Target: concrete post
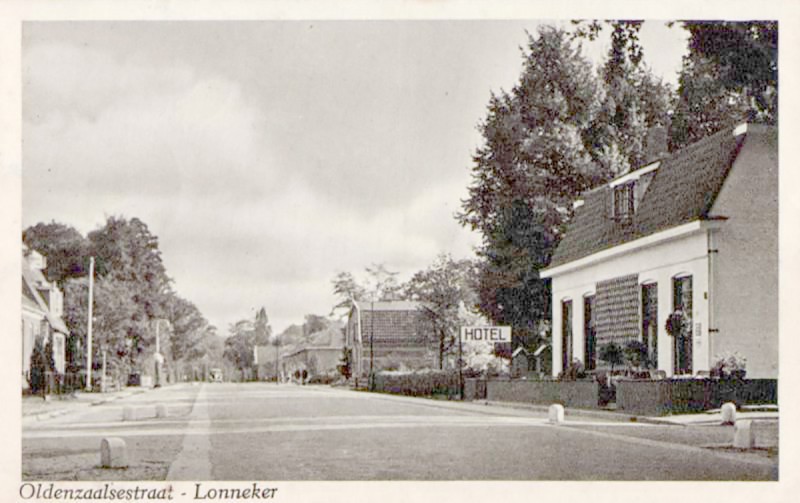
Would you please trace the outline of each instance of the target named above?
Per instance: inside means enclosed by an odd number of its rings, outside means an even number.
[[[123,421],[131,421],[135,420],[135,410],[130,406],[126,406],[124,407],[123,408]]]
[[[736,408],[735,404],[731,402],[726,402],[728,403],[723,404],[721,408],[722,423],[726,425],[731,425],[735,424],[736,420]]]
[[[554,424],[559,424],[564,422],[564,409],[563,405],[559,404],[554,404],[549,407],[548,414],[548,419],[549,423]]]
[[[110,437],[101,439],[101,468],[127,468],[126,445],[123,439],[116,437]]]
[[[165,405],[163,404],[158,404],[156,407],[156,417],[159,418],[166,418],[167,416],[167,410]]]
[[[752,449],[755,445],[755,438],[752,420],[739,420],[735,422],[734,431],[733,447],[739,449]]]

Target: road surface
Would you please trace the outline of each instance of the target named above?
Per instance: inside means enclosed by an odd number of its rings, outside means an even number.
[[[721,447],[732,440],[732,427],[688,427],[591,420],[573,420],[559,426],[548,424],[546,414],[525,410],[359,392],[337,388],[268,383],[207,383],[169,386],[47,420],[23,423],[23,480],[269,480],[273,481],[398,480],[777,480],[778,458],[761,453],[742,453]],[[130,469],[106,471],[98,467],[100,439],[111,436],[126,440]],[[166,406],[167,417],[155,417],[158,405]],[[127,408],[135,419],[123,420]]]

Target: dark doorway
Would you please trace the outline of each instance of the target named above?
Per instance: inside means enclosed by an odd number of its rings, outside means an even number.
[[[567,369],[571,362],[572,348],[572,300],[562,301],[562,371]]]
[[[678,334],[673,337],[674,341],[674,374],[692,374],[692,344],[693,340],[692,333],[693,328],[692,315],[692,276],[673,278],[673,310],[683,312],[686,321],[686,325],[682,334]]]
[[[584,365],[586,370],[592,370],[596,368],[596,325],[594,316],[595,312],[594,306],[595,304],[595,296],[592,295],[584,297],[584,359]]]
[[[648,361],[648,367],[657,368],[658,364],[658,292],[657,283],[642,284],[641,300],[642,304],[642,341],[645,345],[647,349]]]

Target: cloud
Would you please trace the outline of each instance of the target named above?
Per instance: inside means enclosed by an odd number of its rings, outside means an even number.
[[[221,77],[198,79],[190,68],[181,65],[165,68],[154,68],[128,61],[118,61],[95,50],[80,51],[70,46],[49,46],[31,49],[26,78],[30,83],[25,90],[24,154],[27,184],[34,193],[44,186],[57,184],[61,191],[88,194],[87,204],[94,204],[91,194],[117,196],[135,192],[145,197],[193,197],[233,190],[237,193],[271,191],[276,173],[269,151],[269,142],[259,135],[259,117],[253,106],[245,100],[237,83]]]

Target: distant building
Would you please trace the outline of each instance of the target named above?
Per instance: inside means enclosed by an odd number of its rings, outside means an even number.
[[[309,378],[316,376],[328,374],[334,374],[338,372],[337,368],[342,359],[344,343],[344,334],[341,326],[332,326],[309,335],[308,340],[286,348],[286,352],[282,351],[280,367],[282,376],[293,377],[297,372],[301,373],[305,370]]]
[[[436,355],[431,346],[432,339],[430,325],[424,315],[419,302],[407,301],[385,301],[383,302],[355,302],[349,313],[345,331],[345,345],[352,350],[354,376],[368,375],[370,368],[370,346],[374,352],[374,371],[404,367],[411,369],[437,367]]]
[[[51,341],[56,372],[65,373],[65,362],[66,342],[69,332],[62,318],[63,312],[63,294],[55,284],[47,281],[42,271],[46,268],[46,258],[23,244],[22,251],[22,386],[26,390],[29,385],[31,356],[37,344],[44,346]]]
[[[574,216],[547,269],[541,275],[552,280],[552,375],[556,375],[576,358],[588,369],[596,367],[600,347],[610,342],[623,345],[632,339],[643,343],[653,364],[668,375],[707,373],[721,354],[738,353],[747,359],[747,376],[759,378],[778,378],[778,166],[777,129],[745,124],[720,132],[592,190],[576,202]],[[667,319],[678,320],[673,326],[683,327],[674,336],[666,330]]]

